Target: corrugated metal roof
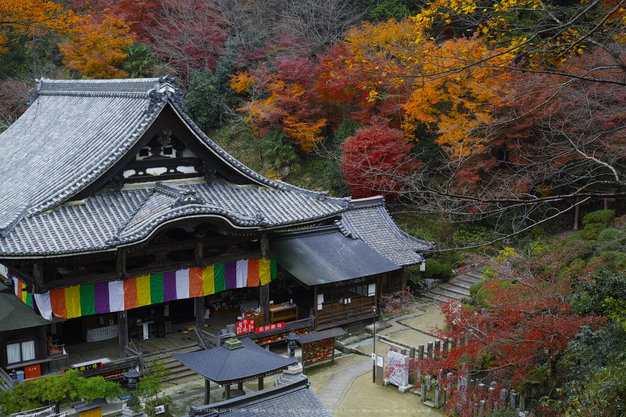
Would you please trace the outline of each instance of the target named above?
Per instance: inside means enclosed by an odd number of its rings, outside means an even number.
[[[203,377],[220,384],[247,379],[276,371],[298,362],[295,358],[286,358],[271,352],[261,347],[248,338],[241,339],[243,348],[230,349],[224,346],[202,351],[174,354],[172,356],[186,366]]]
[[[433,248],[433,243],[415,238],[400,229],[390,216],[384,205],[384,198],[375,198],[353,200],[350,204],[350,208],[342,214],[341,219],[336,222],[339,227],[345,235],[361,240],[389,260],[400,266],[415,264],[424,262],[424,257],[419,253]]]
[[[301,233],[273,241],[270,246],[277,252],[278,263],[292,275],[306,285],[311,286],[343,281],[393,271],[401,268],[375,251],[362,241],[345,237],[339,231],[332,231]]]

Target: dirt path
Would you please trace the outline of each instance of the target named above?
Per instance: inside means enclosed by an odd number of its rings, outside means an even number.
[[[403,348],[410,346],[418,347],[436,339],[428,334],[436,327],[444,324],[444,318],[437,306],[430,302],[417,302],[407,306],[405,313],[388,321],[391,326],[377,331],[377,335],[384,336],[385,340],[378,339],[374,346],[372,336],[350,346],[362,353],[348,355],[336,361],[335,365],[315,368],[305,372],[311,382],[313,388],[327,407],[337,416],[376,414],[383,414],[387,416],[404,416],[409,415],[440,416],[440,412],[422,404],[414,393],[401,393],[397,387],[390,385],[382,387],[373,383],[371,368],[367,363],[375,348],[376,354],[384,356],[386,361],[387,353],[393,343]]]

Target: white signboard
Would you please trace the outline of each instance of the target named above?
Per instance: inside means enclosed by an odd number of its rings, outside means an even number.
[[[389,351],[388,354],[388,378],[390,383],[396,386],[401,387],[408,385],[409,371],[409,362],[408,357],[397,352]]]

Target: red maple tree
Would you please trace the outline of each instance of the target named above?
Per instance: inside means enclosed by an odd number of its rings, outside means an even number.
[[[372,119],[373,124],[358,129],[354,136],[347,138],[341,146],[342,154],[340,165],[344,178],[352,196],[359,198],[382,194],[396,196],[402,194],[403,190],[402,184],[399,179],[405,178],[417,164],[408,154],[414,145],[404,139],[404,132],[387,126],[388,119]]]

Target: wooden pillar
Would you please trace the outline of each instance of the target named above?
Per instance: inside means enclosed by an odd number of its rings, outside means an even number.
[[[269,325],[270,323],[269,300],[270,296],[269,291],[269,284],[259,286],[259,303],[261,310],[263,314],[264,321],[264,325]],[[271,252],[269,246],[269,240],[266,233],[263,233],[261,240],[261,254],[263,258],[267,259],[271,259]]]
[[[126,311],[118,312],[118,336],[119,354],[120,358],[126,358],[126,348],[129,344],[128,329],[128,317]]]
[[[226,384],[225,387],[225,400],[229,400],[231,397],[230,388],[230,384]]]
[[[206,378],[205,379],[205,398],[204,403],[205,405],[210,404],[210,380]]]
[[[34,263],[33,268],[33,276],[34,282],[33,289],[32,293],[41,293],[45,292],[44,289],[44,269],[42,263]]]
[[[126,277],[126,252],[123,250],[118,250],[117,253],[116,267],[118,276],[118,280],[124,280]]]
[[[36,346],[36,350],[35,352],[36,358],[48,358],[49,354],[48,346],[47,331],[48,325],[44,325],[37,328]]]
[[[239,381],[238,384],[238,390],[243,391],[243,381]]]
[[[318,303],[319,305],[318,298],[318,287],[316,286],[314,286],[314,298],[313,303],[314,309],[313,328],[316,329],[317,329],[317,319],[316,319],[318,312]]]
[[[202,344],[200,340],[200,335],[204,328],[204,320],[205,310],[204,301],[204,297],[194,297],[194,308],[196,321],[197,335],[198,343]]]
[[[260,391],[264,389],[264,378],[263,376],[259,376],[258,381],[258,391]]]
[[[196,264],[197,269],[202,267],[203,253],[203,242],[197,242],[194,249],[194,252]]]

